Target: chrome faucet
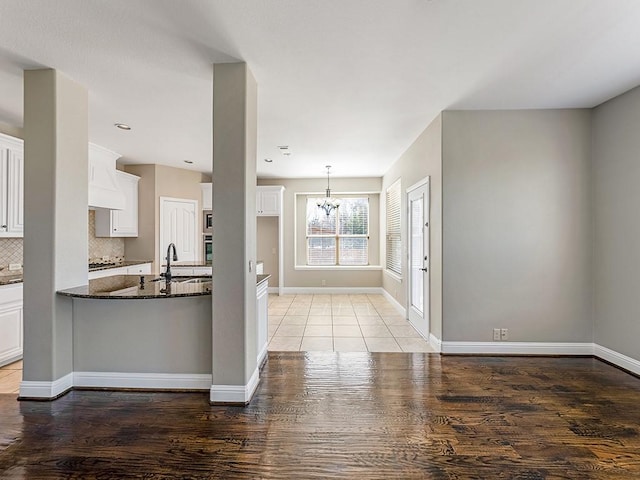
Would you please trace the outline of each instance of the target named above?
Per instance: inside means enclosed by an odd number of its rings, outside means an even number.
[[[161,276],[165,277],[166,283],[170,283],[172,277],[170,268],[171,256],[171,249],[173,249],[173,262],[178,261],[178,257],[176,252],[176,248],[174,243],[170,243],[168,246],[166,259],[167,261],[166,270]]]

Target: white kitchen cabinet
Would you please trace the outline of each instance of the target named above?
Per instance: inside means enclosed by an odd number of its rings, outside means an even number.
[[[23,141],[0,133],[0,237],[23,237],[24,227],[24,174]]]
[[[116,161],[120,156],[119,154],[100,146],[89,143],[88,150],[88,203],[89,207],[103,208],[108,209],[125,209],[125,198],[118,185],[116,174]]]
[[[202,210],[212,210],[212,183],[201,183],[202,199]]]
[[[172,264],[171,269],[172,276],[208,276],[212,275],[212,266],[201,266],[197,267],[187,266],[173,266]],[[163,271],[166,270],[166,266],[163,267]]]
[[[0,286],[0,366],[6,365],[22,358],[23,352],[23,285],[20,283],[13,285]]]
[[[115,175],[118,187],[124,195],[125,203],[123,210],[118,210],[96,209],[95,229],[96,237],[138,237],[138,184],[140,177],[121,171],[116,171]]]
[[[259,284],[257,288],[256,306],[257,324],[257,350],[258,354],[257,359],[258,366],[261,366],[267,355],[268,339],[268,280]]]
[[[140,265],[118,267],[116,268],[111,268],[89,272],[88,277],[89,280],[111,276],[117,275],[138,274],[151,274],[151,263],[138,264]]]
[[[256,212],[258,216],[280,216],[282,208],[282,200],[284,188],[283,186],[258,186],[256,192]]]

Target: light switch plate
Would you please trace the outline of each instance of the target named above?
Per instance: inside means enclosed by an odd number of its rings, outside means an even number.
[[[10,263],[8,269],[10,270],[8,271],[13,271],[22,269],[22,264],[16,263]]]

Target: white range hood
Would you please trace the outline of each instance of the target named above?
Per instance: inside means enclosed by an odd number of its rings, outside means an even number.
[[[88,206],[91,208],[102,208],[114,210],[120,210],[125,208],[125,196],[119,187],[116,178],[116,161],[120,155],[103,147],[89,143],[88,160]]]

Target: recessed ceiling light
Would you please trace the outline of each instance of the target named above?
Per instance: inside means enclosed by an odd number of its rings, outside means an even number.
[[[126,130],[127,131],[131,130],[131,128],[129,125],[122,123],[115,123],[114,126],[122,130]]]
[[[189,164],[193,164],[193,161],[189,160],[183,160],[183,162]]]

